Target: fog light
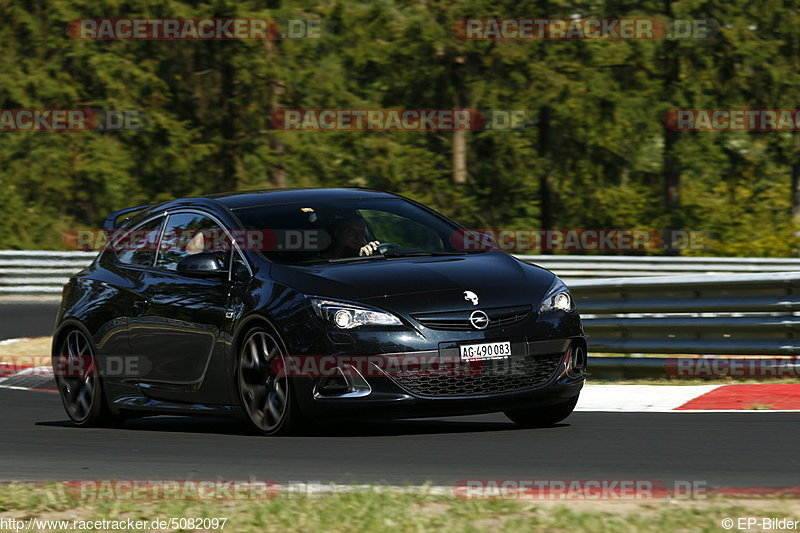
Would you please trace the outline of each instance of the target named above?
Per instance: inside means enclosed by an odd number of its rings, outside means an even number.
[[[580,346],[574,348],[572,355],[572,368],[575,370],[581,371],[585,369],[587,364],[587,358],[585,350]]]
[[[333,370],[333,374],[322,379],[314,388],[314,399],[321,399],[354,398],[363,397],[369,395],[372,391],[370,386],[358,370],[350,364],[343,364]]]
[[[341,369],[336,367],[335,371],[337,375],[331,376],[324,379],[321,384],[320,389],[324,394],[342,394],[348,392],[349,388],[349,385],[345,376]]]

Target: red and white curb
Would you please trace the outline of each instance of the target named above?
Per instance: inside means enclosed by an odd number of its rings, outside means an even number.
[[[14,338],[2,340],[0,340],[0,346],[13,344],[18,342],[30,340],[30,338],[24,337],[22,338]]]
[[[686,386],[680,385],[588,385],[584,387],[575,411],[632,412],[794,412],[800,410],[800,383],[794,384],[713,385]]]
[[[29,390],[36,391],[57,392],[52,366],[42,366],[21,368],[15,365],[14,366],[0,363],[0,388],[16,390]]]

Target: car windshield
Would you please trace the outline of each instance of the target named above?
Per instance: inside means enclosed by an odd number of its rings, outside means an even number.
[[[439,216],[410,202],[400,198],[366,199],[356,199],[321,201],[241,208],[234,211],[245,229],[245,246],[259,251],[272,261],[289,264],[304,264],[364,261],[397,257],[478,253],[485,250],[476,248],[471,233]]]

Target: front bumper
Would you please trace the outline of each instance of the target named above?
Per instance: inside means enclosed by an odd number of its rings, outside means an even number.
[[[561,339],[515,343],[512,348],[512,367],[514,374],[507,378],[501,374],[487,372],[483,375],[450,374],[446,377],[415,377],[415,381],[408,381],[406,373],[386,372],[387,368],[407,368],[402,364],[410,359],[420,360],[433,356],[444,356],[449,359],[459,350],[456,343],[443,343],[435,350],[382,354],[380,358],[386,366],[375,372],[359,373],[356,378],[362,384],[357,393],[326,394],[320,390],[325,378],[298,377],[294,379],[296,397],[304,414],[312,418],[357,417],[408,418],[478,414],[546,406],[563,402],[578,395],[585,381],[585,364],[575,367],[573,357],[575,350],[581,348],[586,355],[586,342],[583,335]],[[519,374],[520,368],[539,369],[527,380]],[[421,381],[428,379],[440,379],[444,386],[437,388]]]

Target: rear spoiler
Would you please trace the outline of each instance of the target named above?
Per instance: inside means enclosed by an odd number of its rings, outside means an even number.
[[[123,215],[131,213],[142,210],[147,208],[152,207],[157,204],[145,204],[147,205],[142,205],[123,209],[116,211],[108,215],[104,220],[104,225],[103,223],[104,230],[112,230],[117,229],[117,219]]]

